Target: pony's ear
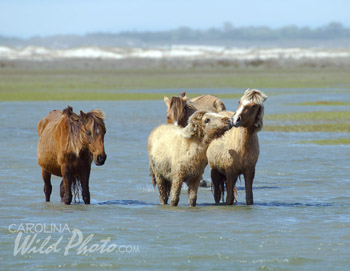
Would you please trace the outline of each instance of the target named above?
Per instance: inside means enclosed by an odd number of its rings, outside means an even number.
[[[164,96],[164,101],[168,109],[169,107],[170,109],[170,99],[166,96]]]
[[[264,111],[264,107],[265,106],[261,105],[260,106],[258,113],[257,113],[255,121],[254,126],[255,127],[257,131],[261,131],[263,127],[263,121]]]
[[[182,129],[182,133],[183,137],[187,138],[191,138],[191,137],[196,135],[199,137],[203,136],[202,135],[202,127],[201,125],[202,119],[205,113],[207,113],[207,111],[197,111],[189,118],[188,123],[188,125]]]
[[[183,101],[187,101],[188,99],[186,92],[183,92],[182,96],[183,94],[182,99]]]
[[[80,113],[81,117],[85,120],[87,118],[87,114],[82,111],[80,111]]]
[[[188,139],[195,135],[196,131],[196,127],[192,124],[190,122],[187,126],[182,129],[181,134],[184,138],[188,138]]]
[[[188,97],[186,95],[186,91],[184,91],[181,95],[180,93],[180,97],[181,97],[183,101],[187,101]]]

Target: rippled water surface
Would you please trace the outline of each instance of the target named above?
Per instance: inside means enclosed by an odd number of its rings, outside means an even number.
[[[147,137],[152,129],[165,121],[165,106],[163,101],[124,102],[14,102],[1,104],[0,177],[1,196],[0,201],[0,270],[45,270],[49,269],[78,270],[120,269],[127,270],[198,270],[219,270],[223,269],[242,270],[350,270],[350,145],[324,146],[298,143],[305,140],[335,138],[349,136],[341,133],[298,133],[260,132],[259,137],[261,150],[254,185],[255,206],[245,206],[244,182],[238,182],[238,204],[234,206],[215,206],[210,188],[200,188],[198,195],[198,207],[189,208],[185,186],[180,197],[180,207],[159,206],[158,191],[153,189],[149,175],[147,152]],[[107,130],[105,145],[108,156],[105,166],[99,167],[93,166],[90,181],[92,204],[88,206],[81,203],[65,206],[59,200],[59,177],[52,177],[53,191],[50,204],[45,202],[41,172],[36,160],[37,121],[53,109],[63,109],[68,103],[76,110],[88,110],[98,107],[105,111]],[[283,94],[269,97],[265,107],[265,114],[320,110],[350,110],[346,107],[307,107],[289,106],[285,103],[330,99],[350,101],[350,93],[345,91],[334,94],[328,91],[311,90],[306,93],[301,90],[280,90]],[[238,100],[224,100],[227,108],[234,111]],[[210,180],[208,168],[203,179]],[[20,236],[23,226],[27,231]]]

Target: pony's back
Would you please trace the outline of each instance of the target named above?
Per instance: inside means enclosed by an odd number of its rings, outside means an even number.
[[[223,102],[218,98],[214,96],[210,95],[203,95],[196,97],[189,100],[197,109],[198,110],[205,110],[213,112],[220,112],[226,110],[226,108]]]
[[[48,115],[43,118],[38,122],[37,129],[38,135],[41,136],[46,127],[49,123],[57,123],[61,120],[62,116],[62,111],[58,110],[52,110]]]

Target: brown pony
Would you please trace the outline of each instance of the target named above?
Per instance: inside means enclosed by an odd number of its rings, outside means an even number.
[[[193,98],[189,100],[188,99],[185,91],[179,96],[175,96],[170,99],[165,96],[164,101],[167,107],[167,123],[174,124],[181,127],[185,127],[188,123],[189,118],[195,111],[200,110],[204,110],[218,113],[225,110],[225,106],[221,100],[214,96],[210,95],[204,95]]]
[[[234,201],[234,196],[235,186],[238,176],[244,174],[246,195],[246,203],[249,205],[253,204],[253,197],[252,186],[255,173],[255,167],[258,160],[259,152],[259,145],[257,133],[262,129],[263,125],[264,106],[263,102],[268,98],[264,93],[255,89],[251,90],[247,89],[241,98],[237,109],[231,119],[231,124],[235,127],[228,131],[221,137],[212,141],[207,151],[208,163],[211,169],[211,176],[214,189],[214,198],[216,203],[220,202],[221,196],[223,199],[225,183],[226,182],[227,193],[226,202],[227,205],[232,205]]]
[[[51,174],[58,176],[63,177],[60,187],[60,192],[61,200],[66,204],[70,204],[72,200],[72,185],[75,190],[76,185],[80,182],[82,190],[82,197],[85,204],[90,204],[89,179],[92,160],[99,166],[103,165],[107,157],[104,148],[104,136],[106,132],[106,128],[104,122],[104,113],[100,110],[94,110],[87,113],[80,111],[80,115],[74,113],[72,107],[68,106],[63,112],[59,110],[53,110],[44,118],[39,121],[37,128],[39,138],[37,150],[38,163],[42,168],[42,177],[44,181],[44,189],[46,201],[50,201],[50,196],[52,191],[51,178]]]

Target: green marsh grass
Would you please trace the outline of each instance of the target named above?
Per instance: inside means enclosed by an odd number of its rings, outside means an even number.
[[[264,120],[271,121],[274,123],[278,122],[278,125],[266,125],[264,128],[265,131],[294,132],[343,132],[350,133],[350,111],[332,111],[328,112],[324,111],[318,111],[314,112],[300,112],[296,113],[282,114],[266,115]]]
[[[0,101],[67,100],[81,100],[113,100],[126,99],[141,100],[158,99],[158,94],[154,93],[143,94],[145,93],[129,94],[130,90],[148,89],[152,90],[173,89],[227,89],[237,88],[244,90],[248,88],[264,89],[266,93],[271,88],[338,88],[350,87],[350,69],[330,69],[308,68],[289,69],[257,68],[231,68],[225,69],[219,68],[191,69],[193,68],[179,69],[174,68],[158,69],[95,70],[91,68],[71,69],[57,69],[40,67],[23,69],[19,67],[1,67],[0,72]],[[238,95],[218,95],[222,98],[238,98]],[[111,93],[110,90],[126,92],[123,94]]]
[[[350,102],[336,101],[314,101],[316,102],[311,102],[293,103],[288,103],[288,105],[292,105],[309,106],[349,106],[350,104]]]
[[[316,111],[314,112],[302,112],[294,113],[282,114],[266,115],[264,118],[267,120],[290,121],[319,121],[326,122],[324,121],[340,122],[347,121],[347,119],[350,123],[350,111]]]
[[[308,144],[328,145],[350,145],[350,138],[338,138],[340,139],[336,139],[320,140],[315,140],[305,141],[301,141],[301,143]]]

